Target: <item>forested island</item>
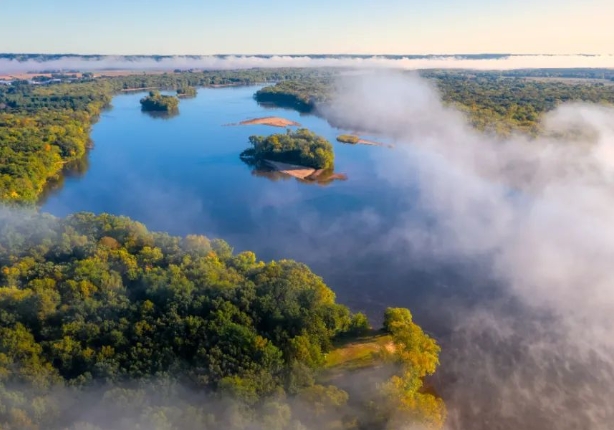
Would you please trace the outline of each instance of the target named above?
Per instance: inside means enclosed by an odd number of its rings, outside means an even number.
[[[274,134],[267,137],[261,136],[250,136],[249,140],[252,148],[247,149],[241,153],[241,158],[246,159],[251,159],[257,161],[268,160],[291,164],[316,169],[332,169],[334,166],[334,152],[331,144],[325,139],[308,130],[303,128],[295,131],[287,130],[287,133]]]
[[[148,96],[144,97],[140,101],[143,111],[158,112],[175,112],[178,110],[179,100],[178,98],[173,96],[163,95],[158,91],[151,91]]]
[[[361,139],[360,138],[359,136],[346,134],[342,134],[337,137],[337,141],[341,142],[342,143],[355,144],[359,143]]]
[[[386,310],[382,331],[372,330],[366,317],[335,302],[335,294],[307,266],[289,260],[262,262],[250,251],[235,254],[226,242],[199,236],[176,237],[148,231],[145,226],[124,217],[79,213],[60,220],[44,214],[0,212],[0,427],[4,430],[43,430],[68,429],[109,430],[123,428],[182,429],[247,429],[251,428],[288,429],[320,428],[325,429],[384,429],[402,422],[440,429],[446,416],[443,402],[423,382],[423,378],[436,372],[440,347],[414,323],[408,309],[393,308]]]

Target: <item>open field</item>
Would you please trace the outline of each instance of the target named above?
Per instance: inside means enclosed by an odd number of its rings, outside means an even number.
[[[376,333],[376,334],[346,343],[339,344],[338,346],[326,355],[326,360],[325,367],[332,371],[341,371],[354,370],[373,366],[381,357],[383,352],[394,352],[394,347],[391,336],[386,334]]]

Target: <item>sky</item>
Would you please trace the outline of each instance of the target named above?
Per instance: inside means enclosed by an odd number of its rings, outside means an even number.
[[[238,54],[443,54],[476,53],[572,54],[577,53],[614,54],[614,26],[610,23],[614,12],[614,0],[303,0],[173,0],[0,0],[0,53],[58,53],[122,55],[139,54],[181,55]]]

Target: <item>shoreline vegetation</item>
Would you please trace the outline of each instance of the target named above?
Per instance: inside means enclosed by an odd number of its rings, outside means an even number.
[[[176,93],[178,98],[193,98],[197,96],[197,90],[195,87],[189,86],[185,86],[187,87],[182,87],[178,89],[177,89]]]
[[[535,137],[540,131],[540,121],[544,114],[554,109],[562,103],[577,101],[601,104],[614,104],[614,86],[597,79],[578,80],[594,75],[594,71],[584,69],[542,70],[488,71],[452,70],[424,70],[419,72],[421,76],[433,82],[439,90],[445,104],[455,107],[465,114],[473,127],[481,131],[503,135],[519,132]],[[330,77],[316,77],[294,81],[285,81],[263,88],[256,92],[255,97],[258,102],[293,108],[301,112],[324,112],[322,108],[330,102],[340,84]],[[353,128],[355,124],[335,124],[340,128]]]
[[[81,415],[73,412],[104,402],[111,415],[104,417],[104,428],[125,428],[127,417],[144,417],[143,428],[160,428],[152,424],[164,416],[165,428],[175,428],[188,412],[190,420],[219,428],[246,429],[236,422],[263,422],[262,428],[306,428],[298,423],[309,415],[309,424],[324,428],[387,428],[396,421],[441,429],[447,413],[443,401],[423,381],[435,372],[439,364],[440,345],[413,322],[410,310],[391,307],[384,312],[382,330],[373,330],[366,316],[336,302],[334,292],[305,265],[291,260],[263,262],[251,251],[236,253],[222,240],[193,235],[179,237],[149,231],[144,225],[124,217],[78,213],[61,219],[32,211],[18,216],[7,211],[0,214],[0,404],[11,406],[0,409],[0,427],[10,429],[98,428],[96,414]],[[227,422],[226,408],[220,408],[220,397],[233,409],[232,424]]]

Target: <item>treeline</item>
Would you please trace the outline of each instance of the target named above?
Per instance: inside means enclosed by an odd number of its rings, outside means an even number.
[[[407,309],[389,309],[384,316],[385,329],[391,338],[374,368],[361,376],[346,373],[333,380],[324,379],[323,369],[327,355],[339,339],[356,339],[370,332],[367,317],[335,302],[335,294],[307,266],[289,260],[262,262],[250,251],[235,254],[226,242],[199,236],[176,237],[148,231],[142,224],[109,215],[77,214],[61,220],[45,215],[4,212],[0,216],[0,426],[3,430],[106,429],[252,429],[256,426],[268,429],[384,429],[395,423],[416,423],[439,429],[446,417],[443,402],[423,386],[423,377],[434,373],[439,363],[437,344],[416,325]],[[352,390],[352,381],[369,380],[368,389]],[[334,382],[344,380],[344,389]]]
[[[321,78],[316,78],[297,80],[284,81],[272,86],[265,87],[255,93],[255,98],[258,102],[265,103],[274,103],[279,106],[290,107],[302,112],[309,112],[313,111],[317,103],[324,103],[328,101],[332,95],[334,78],[330,77],[325,77]]]
[[[93,79],[90,73],[75,82],[50,85],[32,85],[25,81],[18,81],[8,86],[0,85],[0,201],[12,203],[35,203],[41,194],[47,182],[60,174],[65,164],[76,160],[84,155],[89,144],[89,131],[103,108],[109,104],[114,94],[126,89],[135,89],[155,87],[165,89],[187,88],[196,86],[237,85],[328,75],[329,72],[299,69],[278,69],[274,70],[246,70],[236,71],[168,73],[157,75],[136,75]]]
[[[7,88],[0,88],[0,200],[7,202],[35,202],[49,179],[59,175],[66,163],[83,157],[89,144],[90,127],[102,110],[111,101],[111,92],[108,85],[102,84],[64,84],[47,87],[22,84],[13,85]]]
[[[614,104],[614,85],[590,81],[585,82],[552,80],[535,80],[520,78],[499,77],[494,71],[489,74],[483,73],[473,76],[467,73],[449,73],[434,78],[445,102],[453,104],[467,113],[472,125],[481,130],[492,130],[505,134],[518,130],[532,134],[539,133],[539,122],[543,114],[566,102],[587,102],[599,104]]]
[[[299,80],[332,76],[333,72],[319,69],[289,69],[253,69],[229,71],[182,72],[158,74],[139,74],[117,77],[102,77],[112,84],[115,90],[147,88],[156,87],[160,89],[171,90],[187,87],[203,87],[233,85],[251,85],[270,82],[278,82],[286,80]]]
[[[473,126],[481,130],[494,131],[501,134],[508,134],[515,130],[533,134],[539,133],[539,122],[542,115],[565,102],[577,101],[614,104],[614,85],[592,80],[581,82],[573,79],[566,81],[561,79],[568,76],[572,77],[601,78],[610,76],[601,70],[591,71],[582,68],[576,71],[564,69],[560,72],[548,71],[535,72],[527,71],[493,72],[489,71],[453,71],[439,70],[421,71],[422,76],[433,81],[439,89],[445,102],[454,105],[466,113]],[[261,89],[254,95],[259,102],[272,102],[282,106],[293,107],[300,111],[313,111],[317,105],[326,104],[336,91],[333,78],[328,77],[297,81],[286,81]],[[532,77],[559,77],[559,80],[536,80]]]
[[[185,98],[196,97],[197,93],[197,89],[195,87],[187,86],[186,87],[182,87],[178,89],[177,90],[177,96],[181,98]]]

